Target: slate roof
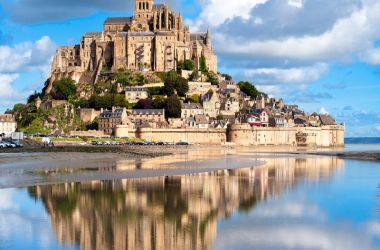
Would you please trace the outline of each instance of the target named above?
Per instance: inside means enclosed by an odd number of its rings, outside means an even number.
[[[202,105],[198,103],[182,103],[182,109],[203,109]]]
[[[195,115],[195,117],[194,117],[197,124],[208,124],[208,123],[207,119],[205,115]]]
[[[133,115],[162,115],[164,114],[164,110],[162,109],[133,109],[132,112]]]
[[[106,19],[105,23],[120,24],[129,23],[131,22],[133,18],[131,17],[110,17]]]
[[[329,115],[320,115],[320,120],[322,125],[336,125],[336,121]]]
[[[123,113],[124,109],[120,108],[118,108],[113,112],[110,110],[106,110],[101,113],[100,116],[101,119],[114,118],[121,118]]]
[[[138,92],[136,91],[140,92],[143,91],[147,91],[147,88],[139,87],[129,87],[124,91],[129,92]]]

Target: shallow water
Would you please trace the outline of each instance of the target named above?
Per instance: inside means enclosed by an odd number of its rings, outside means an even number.
[[[266,165],[253,168],[215,172],[208,174],[197,174],[174,177],[158,177],[144,179],[71,183],[14,189],[0,189],[0,249],[264,249],[380,249],[380,202],[379,198],[380,164],[371,162],[346,160],[329,157],[309,157],[307,158],[268,158]]]

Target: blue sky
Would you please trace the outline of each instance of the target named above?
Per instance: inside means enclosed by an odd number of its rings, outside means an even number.
[[[327,112],[335,116],[338,121],[347,124],[346,136],[380,136],[380,47],[380,2],[376,0],[247,0],[234,1],[216,0],[171,0],[166,2],[182,14],[192,31],[204,31],[209,27],[213,37],[213,46],[219,58],[219,70],[234,76],[235,80],[249,80],[255,83],[259,89],[277,97],[282,97],[289,103],[296,103],[307,111]],[[0,113],[18,102],[23,102],[28,95],[36,90],[40,90],[49,74],[51,58],[58,46],[78,43],[82,34],[88,31],[101,31],[104,19],[109,16],[132,16],[133,2],[116,0],[0,0]]]

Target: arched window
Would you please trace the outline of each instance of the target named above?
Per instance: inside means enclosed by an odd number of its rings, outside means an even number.
[[[146,3],[146,9],[149,10],[149,3]]]
[[[142,4],[143,3],[139,2],[139,10],[143,9],[142,8]]]

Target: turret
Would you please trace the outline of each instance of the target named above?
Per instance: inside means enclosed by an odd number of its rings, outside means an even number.
[[[206,38],[206,46],[211,49],[212,45],[211,38],[211,33],[209,29],[207,29]]]

